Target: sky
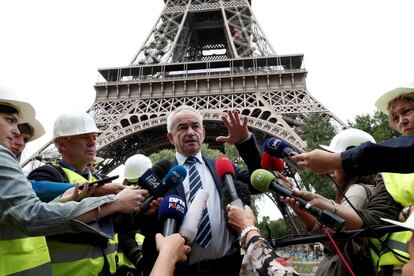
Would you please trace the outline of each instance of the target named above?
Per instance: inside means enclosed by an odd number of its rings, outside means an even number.
[[[29,144],[23,157],[29,157],[51,138],[54,119],[62,113],[73,110],[88,110],[95,100],[94,84],[98,79],[98,68],[122,66],[128,65],[141,46],[161,13],[165,1],[159,0],[18,0],[2,0],[0,4],[0,85],[9,87],[33,104],[37,111],[37,117],[43,124],[47,132],[43,137]],[[278,55],[303,53],[305,57],[305,67],[308,71],[307,82],[308,91],[320,102],[344,122],[354,119],[356,115],[373,113],[375,100],[385,92],[398,86],[414,86],[414,46],[412,12],[414,8],[414,2],[401,0],[392,1],[380,0],[288,0],[252,0],[252,9],[261,27]]]

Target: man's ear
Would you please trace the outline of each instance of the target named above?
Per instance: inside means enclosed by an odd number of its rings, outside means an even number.
[[[57,148],[60,154],[61,153],[66,149],[66,143],[65,139],[64,139],[60,137],[55,140],[55,145]]]
[[[167,132],[167,137],[172,145],[176,145],[174,143],[174,139],[173,134],[169,132],[168,134]]]

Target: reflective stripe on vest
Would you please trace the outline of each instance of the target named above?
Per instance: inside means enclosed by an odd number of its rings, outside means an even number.
[[[12,276],[29,276],[50,275],[50,276],[52,275],[52,271],[50,263],[48,263],[32,268],[29,270],[22,271],[9,275]]]
[[[412,234],[412,231],[405,231],[401,232],[395,232],[390,234],[390,237],[386,243],[388,249],[384,247],[379,261],[380,266],[390,265],[394,265],[401,266],[408,262],[410,260],[410,256],[408,252],[408,242],[411,238]],[[388,248],[393,250],[400,255],[397,255],[389,250]]]
[[[386,265],[395,265],[399,266],[407,263],[410,257],[408,251],[407,244],[412,235],[412,231],[405,231],[401,232],[396,232],[385,235],[380,239],[386,243],[383,245],[376,239],[370,239],[371,243],[375,246],[375,250],[371,249],[371,257],[374,264],[380,267]],[[386,189],[396,202],[400,203],[403,207],[409,206],[414,204],[414,174],[381,173]],[[386,246],[401,255],[399,256],[390,251]],[[378,252],[380,252],[380,256],[378,256]]]
[[[49,247],[52,265],[53,275],[98,275],[103,269],[106,257],[109,267],[109,272],[114,274],[116,271],[116,258],[115,260],[116,251],[114,245],[109,241],[105,249],[89,244],[82,244],[66,243],[48,238],[47,243]],[[73,184],[77,183],[82,184],[87,181],[91,182],[96,180],[92,173],[89,174],[89,179],[87,180],[82,176],[75,172],[67,168],[61,167],[65,173],[69,182]]]
[[[7,236],[3,235],[0,238],[0,275],[18,274],[19,275],[52,275],[51,270],[49,253],[44,236],[34,237],[28,237],[21,235],[24,237],[17,239],[7,240]],[[2,229],[5,225],[1,225]],[[16,233],[13,234],[15,237]]]

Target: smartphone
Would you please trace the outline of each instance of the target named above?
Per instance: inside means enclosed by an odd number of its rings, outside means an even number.
[[[89,183],[89,189],[91,189],[93,185],[99,185],[97,186],[103,185],[107,183],[109,183],[118,178],[120,176],[118,175],[114,175],[116,176],[112,176],[107,178],[102,179],[92,182]],[[83,189],[83,186],[80,186],[79,189]]]
[[[112,180],[118,179],[119,175],[113,175],[115,176],[111,176],[107,178],[102,179],[92,182],[89,183],[89,185],[93,185],[98,184],[96,185],[101,185],[112,182]]]

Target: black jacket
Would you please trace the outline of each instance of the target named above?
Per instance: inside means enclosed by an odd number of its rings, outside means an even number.
[[[407,173],[414,173],[414,166],[412,162],[414,154],[414,136],[402,136],[396,138],[390,139],[381,143],[377,144],[369,142],[363,144],[359,146],[346,151],[341,154],[343,168],[346,173],[352,175],[367,175],[382,172]]]

